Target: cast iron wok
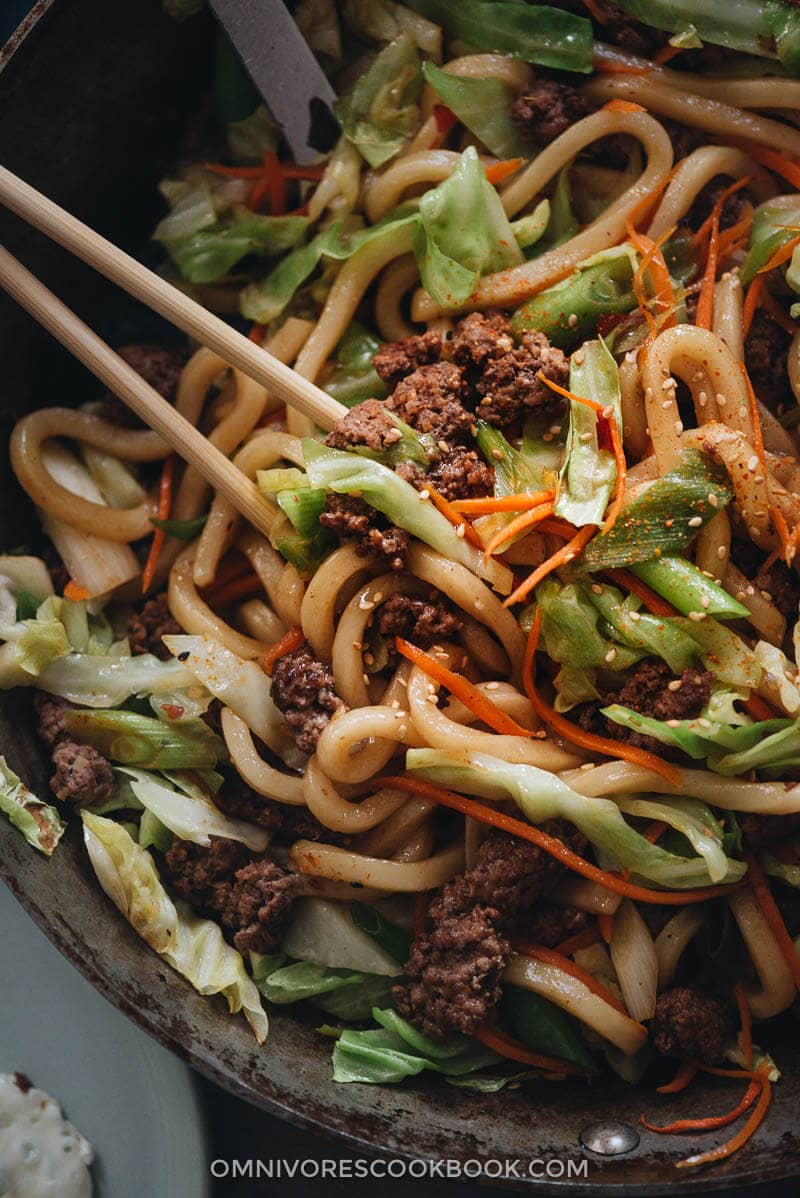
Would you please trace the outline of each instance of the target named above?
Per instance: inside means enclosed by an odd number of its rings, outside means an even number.
[[[141,942],[97,887],[74,825],[50,862],[33,852],[5,821],[0,821],[0,872],[17,897],[66,956],[118,1007],[191,1064],[238,1095],[297,1124],[341,1138],[359,1149],[431,1158],[506,1158],[557,1157],[580,1161],[579,1132],[594,1120],[609,1118],[635,1124],[643,1108],[658,1122],[731,1106],[732,1084],[708,1079],[672,1099],[632,1089],[613,1079],[532,1087],[485,1096],[427,1081],[397,1089],[331,1084],[329,1042],[315,1034],[313,1018],[273,1010],[269,1043],[259,1050],[243,1019],[231,1019],[216,1003],[201,998]],[[155,183],[181,151],[186,129],[206,103],[215,30],[203,16],[180,26],[163,16],[157,0],[110,4],[107,0],[41,0],[26,28],[7,45],[0,80],[0,154],[7,165],[133,253],[152,254],[145,240],[159,213]],[[746,1150],[712,1170],[675,1172],[673,1165],[692,1145],[688,1140],[643,1133],[639,1149],[623,1157],[591,1157],[585,1178],[549,1176],[545,1188],[599,1194],[658,1194],[762,1183],[800,1173],[800,1036],[790,1018],[774,1044],[783,1073],[766,1123]],[[22,312],[0,295],[0,436],[4,445],[16,415],[42,404],[79,402],[97,391],[94,381]],[[18,221],[0,213],[0,238],[112,343],[173,336],[154,317]],[[0,708],[0,749],[36,792],[47,792],[47,764],[33,734],[28,696],[6,693]],[[4,455],[0,544],[11,546],[37,537],[33,514],[17,488]],[[46,1034],[69,1037],[69,1011]]]

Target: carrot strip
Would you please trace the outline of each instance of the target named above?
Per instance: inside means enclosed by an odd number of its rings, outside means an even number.
[[[639,253],[643,256],[636,273],[638,275],[647,269],[651,282],[653,293],[652,303],[665,313],[661,328],[673,327],[676,322],[674,310],[674,295],[671,277],[661,249],[662,242],[666,241],[672,230],[666,230],[656,242],[635,229],[632,213],[626,221],[627,234]],[[640,295],[634,288],[641,309],[652,318],[649,304],[643,304]]]
[[[703,244],[710,234],[715,212],[720,216],[726,200],[733,194],[748,185],[752,180],[752,176],[746,176],[730,185],[721,192],[714,205],[710,214],[695,233],[693,239],[695,246]],[[752,222],[752,216],[743,218],[739,223]]]
[[[465,677],[455,673],[430,654],[398,636],[395,640],[395,645],[398,652],[429,676],[443,685],[484,723],[500,734],[531,738],[532,732],[517,723],[503,711]]]
[[[664,1093],[668,1094],[680,1092],[686,1088],[695,1077],[698,1071],[698,1066],[692,1062],[688,1061],[684,1061],[680,1065],[672,1081],[656,1088],[658,1093]]]
[[[797,987],[800,987],[800,957],[796,951],[793,943],[771,891],[770,887],[756,858],[752,853],[746,852],[743,855],[748,867],[747,876],[755,898],[776,940]]]
[[[781,546],[781,556],[786,564],[790,565],[794,549],[794,544],[792,536],[789,532],[785,518],[780,508],[776,505],[772,505],[769,509],[770,516],[773,524],[778,535]]]
[[[485,171],[485,175],[487,180],[490,184],[495,185],[514,173],[518,170],[525,160],[521,157],[499,161],[487,167]]]
[[[263,585],[259,577],[253,572],[249,572],[244,575],[233,579],[222,585],[215,585],[202,595],[203,601],[210,607],[217,609],[225,608],[233,603],[253,596],[263,591]]]
[[[653,754],[626,743],[597,735],[583,730],[550,707],[537,691],[534,679],[534,662],[541,625],[541,607],[537,608],[527,642],[523,670],[523,681],[526,693],[539,717],[559,735],[571,742],[594,753],[609,757],[627,760],[659,774],[673,786],[680,787],[680,775],[677,769]]]
[[[554,518],[549,518],[542,522],[540,527],[541,531],[551,535],[558,536],[565,540],[572,538],[577,533],[578,529],[568,521]]]
[[[540,828],[482,804],[477,801],[416,777],[388,775],[371,780],[375,788],[382,786],[399,789],[439,804],[536,845],[570,870],[617,893],[641,902],[674,906],[681,906],[710,900],[734,893],[739,889],[736,885],[721,885],[686,891],[656,891],[632,883],[618,874],[603,870],[577,855],[560,840],[544,832]]]
[[[451,510],[456,513],[481,515],[509,511],[514,512],[527,510],[538,506],[555,497],[555,491],[551,489],[546,489],[531,493],[519,493],[505,496],[458,500],[450,503]]]
[[[597,531],[597,525],[586,525],[577,532],[575,536],[532,572],[528,577],[504,602],[504,607],[508,607],[523,600],[542,580],[555,570],[575,559]]]
[[[800,330],[800,325],[792,319],[770,291],[766,287],[762,290],[760,300],[761,306],[770,318],[792,337]]]
[[[759,459],[763,474],[767,476],[767,466],[761,421],[758,403],[750,378],[744,363],[742,362],[740,367],[745,380],[748,397],[749,410],[753,429],[753,447]]]
[[[747,213],[739,222],[720,232],[719,247],[719,258],[722,263],[735,252],[746,247],[748,240],[753,219],[752,213]]]
[[[70,578],[64,588],[63,594],[65,598],[73,602],[80,602],[90,597],[90,591],[85,587],[79,584]]]
[[[573,977],[584,985],[593,993],[621,1013],[627,1015],[624,1005],[600,982],[588,971],[570,959],[557,951],[519,937],[512,937],[510,942],[514,951],[559,969]]]
[[[764,288],[764,276],[756,275],[752,280],[747,290],[743,304],[742,317],[742,328],[744,338],[748,336],[756,310],[759,305]]]
[[[715,203],[713,213],[706,266],[701,280],[695,317],[695,326],[709,331],[712,327],[714,300],[714,291],[716,279],[719,245],[719,226],[720,212]]]
[[[544,519],[552,515],[554,510],[552,502],[547,502],[517,516],[496,533],[492,537],[484,549],[484,562],[488,560],[497,549],[507,541],[518,534],[540,523]]]
[[[175,465],[177,459],[175,454],[171,452],[165,460],[163,465],[159,489],[159,497],[157,511],[158,518],[164,520],[168,518],[170,513]],[[142,574],[142,594],[146,593],[151,586],[162,548],[166,539],[166,533],[161,529],[155,528],[150,550]]]
[[[590,947],[600,939],[600,933],[597,927],[595,926],[583,930],[568,938],[556,946],[556,950],[563,956],[568,956],[573,953],[585,948]]]
[[[469,521],[456,511],[450,502],[430,485],[426,483],[426,488],[433,504],[440,513],[456,528],[456,532],[476,548],[483,550],[483,543]],[[463,535],[458,531],[463,528]]]
[[[606,572],[609,578],[640,599],[649,612],[660,617],[670,617],[679,615],[676,609],[631,572],[623,568],[609,568]]]
[[[746,1064],[749,1069],[753,1069],[753,1050],[751,1013],[743,985],[740,981],[733,986],[733,992],[736,1000],[741,1026],[741,1045]]]
[[[606,944],[610,944],[613,935],[614,921],[614,915],[606,912],[602,912],[598,914],[598,927],[602,938]]]
[[[292,162],[287,163],[279,163],[280,171],[284,179],[293,179],[313,181],[320,181],[323,177],[326,167],[325,163],[317,165],[303,165]]]
[[[265,331],[265,326],[258,323],[253,323],[250,328],[247,335],[248,339],[259,345],[263,342]]]
[[[672,168],[658,185],[654,189],[635,204],[629,215],[630,224],[635,228],[639,221],[645,219],[652,210],[655,204],[660,198],[674,175],[679,164],[675,164]],[[610,73],[623,73],[650,74],[650,68],[641,70],[637,69],[633,70],[627,70]]]
[[[643,833],[644,838],[651,843],[656,843],[667,829],[668,825],[664,821],[658,820],[654,820]]]
[[[613,99],[602,106],[603,110],[615,112],[631,113],[638,112],[646,112],[647,110],[641,105],[637,103],[620,99]]]
[[[245,574],[252,573],[249,561],[240,551],[234,550],[227,554],[217,570],[213,584],[209,587],[209,591]]]
[[[502,1056],[540,1069],[549,1073],[587,1075],[588,1071],[579,1065],[532,1051],[523,1044],[495,1027],[483,1024],[472,1033],[475,1039]]]
[[[753,1103],[761,1091],[761,1084],[754,1079],[749,1084],[742,1099],[729,1111],[722,1115],[693,1119],[682,1119],[666,1125],[655,1125],[648,1122],[642,1114],[639,1119],[639,1123],[650,1131],[661,1134],[673,1134],[694,1131],[702,1131],[715,1130],[728,1125],[740,1117]]]
[[[621,62],[614,62],[595,59],[593,63],[594,70],[599,73],[639,76],[649,75],[651,72],[651,67],[639,67]]]
[[[654,57],[653,62],[660,66],[664,65],[670,61],[676,56],[684,51],[686,47],[672,45],[668,42],[659,49]]]
[[[281,165],[275,152],[268,150],[263,155],[264,175],[270,200],[270,208],[272,215],[283,215],[285,211],[285,197],[283,176],[281,170]]]
[[[744,140],[743,145],[747,152],[753,159],[784,178],[800,190],[800,164],[772,149]]]
[[[300,647],[305,639],[304,633],[301,627],[295,626],[290,629],[276,642],[270,646],[262,661],[262,666],[265,672],[271,676],[275,665],[279,659]]]
[[[582,0],[582,2],[592,17],[598,24],[605,25],[608,19],[607,15],[600,5],[594,0]]]
[[[758,270],[757,274],[765,274],[778,267],[791,258],[795,250],[800,244],[800,234],[777,248],[763,266]]]
[[[693,1167],[718,1161],[727,1158],[748,1142],[759,1126],[766,1114],[771,1100],[771,1084],[766,1076],[761,1075],[761,1094],[749,1117],[744,1125],[730,1140],[716,1148],[700,1154],[696,1154],[677,1162],[676,1168]]]

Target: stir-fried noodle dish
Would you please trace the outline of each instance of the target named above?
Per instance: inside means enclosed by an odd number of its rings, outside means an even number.
[[[313,1003],[336,1082],[392,1084],[429,1069],[446,1083],[487,1093],[530,1080],[584,1086],[610,1069],[641,1089],[638,1103],[653,1130],[692,1135],[684,1166],[719,1160],[743,1145],[766,1114],[781,1058],[772,1020],[792,1006],[800,979],[800,697],[797,554],[800,517],[800,9],[787,1],[669,5],[659,0],[587,0],[561,9],[513,2],[300,0],[294,16],[336,88],[340,141],[314,165],[298,165],[222,38],[212,101],[162,190],[166,213],[154,232],[165,275],[337,400],[340,417],[322,430],[205,347],[125,345],[119,353],[261,489],[268,535],[256,529],[109,393],[23,415],[11,437],[12,468],[41,518],[42,543],[10,549],[0,560],[0,686],[29,688],[53,771],[50,799],[38,798],[1,758],[0,807],[36,850],[53,853],[68,821],[80,827],[99,884],[148,945],[204,995],[222,995],[264,1042],[269,1004]],[[700,1071],[730,1077],[732,1108],[664,1127],[655,1089],[680,1090]]]

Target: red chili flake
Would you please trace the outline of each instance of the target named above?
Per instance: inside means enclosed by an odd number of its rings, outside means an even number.
[[[169,719],[178,719],[182,717],[185,709],[181,706],[176,704],[163,704],[162,709]]]

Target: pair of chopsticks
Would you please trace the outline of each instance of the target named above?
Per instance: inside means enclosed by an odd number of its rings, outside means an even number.
[[[330,429],[348,409],[270,354],[5,168],[0,165],[0,203],[188,334],[212,350],[324,429]],[[249,522],[266,534],[271,512],[254,483],[117,354],[102,339],[7,250],[0,245],[0,284],[13,298],[169,444],[174,451],[201,474],[211,486],[220,491]]]

